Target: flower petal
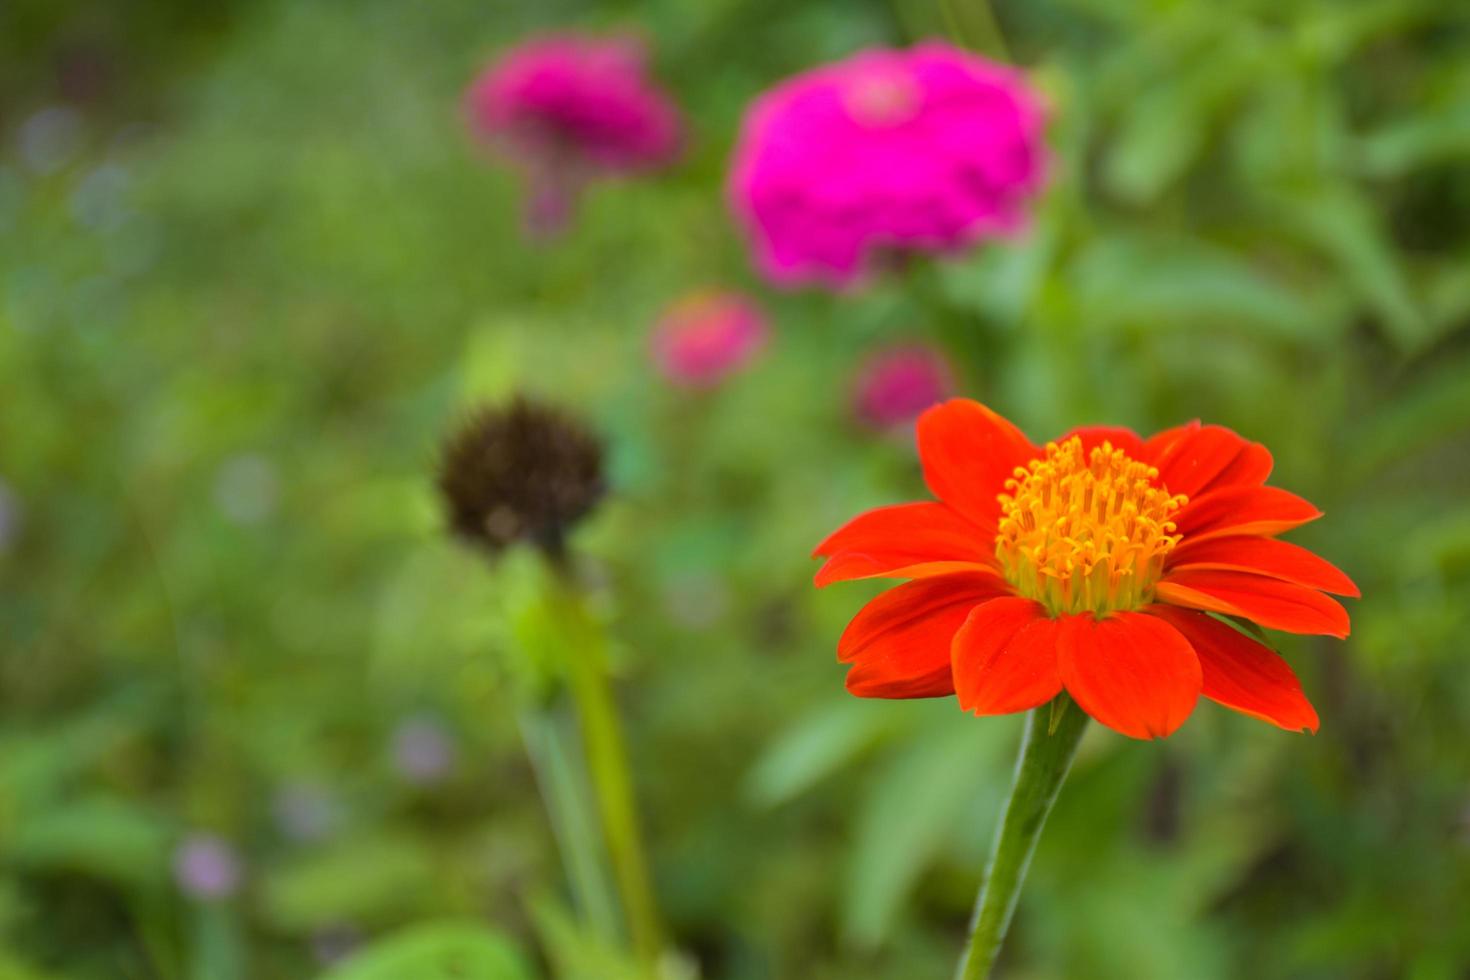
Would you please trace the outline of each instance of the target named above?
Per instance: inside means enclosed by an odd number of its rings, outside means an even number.
[[[1190,500],[1175,516],[1177,531],[1188,541],[1228,535],[1275,535],[1320,517],[1323,513],[1304,499],[1279,488],[1264,486],[1231,486],[1211,491]]]
[[[814,578],[818,588],[836,581],[873,577],[920,577],[995,566],[993,532],[982,530],[943,503],[919,502],[878,508],[861,514],[819,543],[813,555],[830,558]]]
[[[1193,497],[1220,487],[1236,485],[1259,486],[1270,473],[1272,462],[1269,452],[1259,444],[1250,442],[1227,428],[1215,425],[1201,426],[1197,424],[1172,431],[1172,436],[1160,443],[1152,443],[1150,460],[1158,469],[1160,482],[1172,493],[1181,493]]]
[[[1318,715],[1304,694],[1296,675],[1281,657],[1269,648],[1228,625],[1204,613],[1156,603],[1146,610],[1169,623],[1189,641],[1199,658],[1202,672],[1202,695],[1228,708],[1271,723],[1288,730],[1316,732],[1319,726]]]
[[[1158,461],[1170,453],[1175,445],[1191,436],[1201,428],[1201,422],[1196,420],[1159,432],[1145,440],[1141,460],[1157,465]]]
[[[973,609],[953,639],[951,652],[954,683],[961,709],[980,715],[996,715],[1028,710],[1053,699],[1062,689],[1057,666],[1056,641],[1060,621],[1048,618],[1040,604],[1028,599],[1009,596],[990,600]]]
[[[920,561],[910,564],[892,560],[891,556],[878,556],[856,552],[843,552],[828,560],[814,578],[814,583],[819,589],[835,582],[872,578],[893,578],[920,579],[965,572],[994,571],[993,564],[977,562],[940,561],[928,562]]]
[[[1312,552],[1297,545],[1271,538],[1252,536],[1229,536],[1185,541],[1169,553],[1166,568],[1231,570],[1259,574],[1335,594],[1357,597],[1361,594],[1354,583],[1340,570]]]
[[[951,641],[971,610],[982,602],[1008,593],[1010,587],[992,573],[960,573],[906,583],[882,593],[866,605],[850,623],[838,642],[838,660],[855,664],[847,679],[848,690],[862,697],[919,697],[954,693],[949,671]]]
[[[1165,575],[1155,588],[1158,598],[1172,604],[1242,617],[1265,627],[1295,633],[1328,635],[1343,638],[1349,634],[1350,624],[1347,612],[1339,603],[1314,589],[1260,575],[1231,571],[1177,569]]]
[[[1064,686],[1080,707],[1099,722],[1127,736],[1139,739],[1165,737],[1177,729],[1192,712],[1201,689],[1201,667],[1198,657],[1184,637],[1164,620],[1138,612],[1123,612],[1098,620],[1090,613],[1060,618],[1058,665]]]
[[[1040,455],[1040,450],[1013,424],[980,403],[965,399],[953,399],[923,412],[917,423],[918,448],[927,485],[937,497],[970,519],[993,531],[1000,505],[997,499],[1014,470]]]
[[[854,664],[846,677],[846,688],[853,695],[859,697],[889,699],[917,699],[951,696],[955,691],[950,665],[946,664],[922,674],[908,675],[895,672],[883,663]]]
[[[1205,487],[1199,492],[1204,492],[1229,486],[1259,486],[1265,483],[1274,467],[1274,460],[1269,450],[1261,443],[1249,442],[1234,459]]]

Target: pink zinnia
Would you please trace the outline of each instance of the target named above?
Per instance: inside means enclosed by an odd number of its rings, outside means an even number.
[[[890,430],[912,422],[926,409],[944,400],[955,392],[953,372],[945,356],[937,349],[920,345],[910,345],[881,351],[870,357],[860,369],[853,390],[854,413],[866,425],[879,430]]]
[[[752,301],[735,293],[721,292],[703,292],[690,295],[672,305],[661,318],[654,331],[652,345],[656,364],[667,379],[681,387],[712,388],[746,364],[765,344],[769,332],[764,316]]]
[[[531,185],[531,221],[540,231],[554,230],[568,215],[577,191],[590,176],[634,173],[661,167],[676,158],[680,141],[680,119],[674,104],[647,76],[641,45],[631,38],[602,39],[566,34],[541,37],[524,42],[487,68],[472,84],[465,98],[475,132],[524,170]]]
[[[988,237],[1016,232],[1024,222],[1026,204],[1043,183],[1045,160],[1042,103],[1018,72],[937,41],[904,50],[871,50],[788,79],[758,98],[745,116],[729,188],[732,206],[753,239],[760,268],[775,282],[787,284],[814,280],[842,287],[860,279],[879,251],[953,252]]]

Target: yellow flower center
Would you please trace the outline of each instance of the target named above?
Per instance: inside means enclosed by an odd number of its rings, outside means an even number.
[[[1187,501],[1185,495],[1171,495],[1158,482],[1158,469],[1136,461],[1106,441],[1085,454],[1080,437],[1073,436],[1062,443],[1047,443],[1044,456],[1016,469],[999,498],[1002,510],[996,537],[996,553],[1008,580],[1023,595],[1041,602],[1052,615],[1092,611],[1098,614],[1133,609],[1150,602],[1166,556],[1179,540],[1171,516]]]

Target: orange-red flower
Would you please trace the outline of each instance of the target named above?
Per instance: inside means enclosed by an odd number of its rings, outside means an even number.
[[[1318,720],[1295,675],[1278,655],[1219,616],[1289,632],[1346,637],[1350,621],[1344,607],[1324,593],[1358,596],[1348,576],[1313,553],[1275,536],[1322,515],[1313,504],[1265,483],[1274,462],[1266,448],[1219,426],[1183,425],[1144,439],[1124,428],[1085,426],[1039,448],[1009,421],[977,402],[957,398],[926,411],[916,426],[924,477],[937,501],[891,505],[862,514],[825,539],[813,553],[826,559],[815,584],[883,576],[912,580],[880,594],[857,614],[839,640],[838,659],[851,664],[846,687],[859,697],[910,698],[957,695],[961,708],[980,716],[1018,712],[1044,704],[1065,690],[1092,718],[1132,738],[1165,737],[1190,715],[1199,696],[1287,729],[1316,731]]]

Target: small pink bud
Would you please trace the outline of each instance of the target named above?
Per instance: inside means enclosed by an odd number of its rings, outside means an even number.
[[[652,340],[653,355],[658,368],[669,381],[678,386],[694,388],[712,388],[746,365],[766,344],[769,332],[764,315],[752,301],[738,294],[725,292],[702,292],[689,295],[671,306],[656,325]]]
[[[891,430],[911,423],[926,409],[950,396],[955,390],[954,374],[945,356],[937,349],[922,345],[908,345],[886,349],[870,356],[860,368],[854,383],[853,405],[856,416],[866,425],[877,430]]]
[[[641,44],[626,38],[608,39],[561,33],[530,39],[506,52],[475,79],[464,97],[469,126],[492,150],[522,172],[528,185],[527,228],[533,236],[545,238],[563,229],[568,222],[579,190],[591,178],[646,172],[671,164],[681,150],[681,120],[676,106],[648,75]]]

